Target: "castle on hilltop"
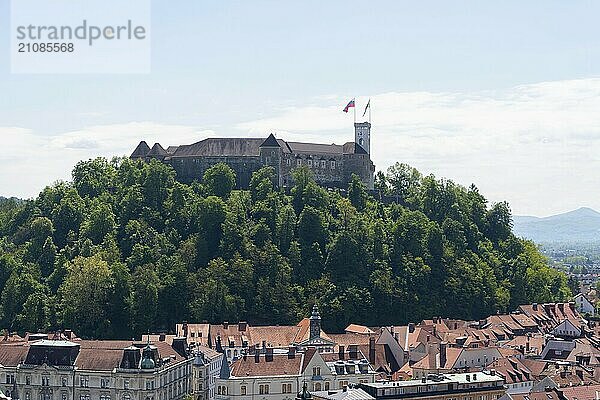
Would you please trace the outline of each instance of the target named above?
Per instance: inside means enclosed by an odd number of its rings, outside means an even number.
[[[333,144],[290,142],[276,138],[272,133],[266,138],[208,138],[189,145],[170,146],[165,148],[156,142],[151,149],[145,141],[141,141],[129,158],[147,161],[155,159],[170,165],[176,170],[178,180],[188,183],[196,180],[200,181],[208,168],[221,162],[230,166],[236,172],[238,188],[248,188],[252,173],[267,165],[274,168],[278,185],[282,187],[288,187],[293,185],[292,171],[296,168],[305,166],[313,172],[316,182],[325,187],[347,188],[352,174],[358,175],[368,189],[373,189],[375,167],[370,157],[370,122],[354,123],[355,131],[355,141],[341,145]]]

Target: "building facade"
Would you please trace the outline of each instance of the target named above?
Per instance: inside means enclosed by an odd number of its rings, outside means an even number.
[[[439,400],[497,400],[505,394],[504,381],[492,371],[454,374],[434,374],[421,379],[406,381],[391,381],[362,384],[358,386],[377,400],[391,399],[416,399]]]
[[[253,172],[265,166],[273,166],[278,186],[288,187],[293,185],[292,171],[302,166],[311,170],[317,182],[323,186],[346,189],[353,173],[359,177],[368,189],[373,189],[375,167],[370,157],[370,134],[371,124],[367,122],[355,123],[355,141],[341,145],[333,144],[294,142],[277,139],[272,133],[266,138],[208,138],[189,145],[163,147],[156,142],[151,149],[145,141],[140,142],[130,157],[147,161],[155,159],[170,165],[176,170],[178,180],[188,183],[196,180],[201,181],[205,171],[216,163],[226,163],[236,172],[238,188],[247,188]]]
[[[296,352],[295,347],[291,347],[286,354],[276,354],[269,348],[265,354],[258,352],[243,357],[233,363],[228,377],[223,375],[217,381],[217,400],[249,400],[257,398],[268,400],[293,400],[302,389],[305,383],[309,391],[327,391],[335,389],[342,389],[352,384],[373,383],[377,374],[365,356],[360,352],[349,351],[341,356],[337,353],[321,353],[315,348],[310,348],[302,352]]]
[[[26,400],[172,400],[181,399],[191,391],[192,359],[183,352],[163,342],[154,344],[126,341],[90,341],[38,340],[33,342],[19,342],[0,345],[0,389],[13,399]]]
[[[193,392],[196,400],[211,400],[215,398],[216,388],[216,381],[219,376],[224,363],[227,364],[227,360],[223,354],[209,348],[202,346],[197,346],[192,350],[194,357],[193,364]]]

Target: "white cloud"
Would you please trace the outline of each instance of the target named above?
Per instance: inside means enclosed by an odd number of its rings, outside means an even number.
[[[378,168],[383,169],[396,161],[407,162],[426,172],[450,178],[466,185],[474,182],[493,201],[509,200],[517,213],[547,214],[586,205],[600,208],[600,188],[593,180],[600,166],[600,79],[582,79],[522,85],[503,90],[462,93],[458,92],[393,92],[371,95],[373,123],[372,134],[372,156]],[[352,139],[352,115],[340,112],[348,98],[337,97],[333,98],[319,98],[320,105],[302,106],[284,109],[276,116],[238,124],[239,129],[256,132],[287,130],[295,140],[311,140],[326,137],[341,143]],[[357,99],[357,116],[361,115],[368,96]]]
[[[151,147],[157,141],[164,146],[194,142],[208,136],[214,136],[214,132],[209,130],[199,130],[191,126],[161,124],[150,122],[130,122],[132,123],[92,126],[76,131],[66,132],[48,136],[36,134],[29,129],[17,128],[0,128],[0,135],[3,139],[5,151],[0,154],[0,194],[5,196],[34,197],[45,186],[57,180],[68,180],[73,167],[78,161],[103,156],[107,157],[129,155],[141,140],[146,140]]]

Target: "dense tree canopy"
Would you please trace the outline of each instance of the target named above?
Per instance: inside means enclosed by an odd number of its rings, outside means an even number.
[[[176,321],[234,321],[243,319],[258,324],[290,324],[305,316],[313,302],[320,304],[327,329],[338,330],[352,322],[376,325],[405,323],[436,315],[472,319],[511,310],[521,303],[565,300],[570,294],[565,275],[550,268],[533,243],[515,237],[511,231],[511,214],[507,203],[489,204],[473,185],[467,189],[452,182],[422,175],[408,165],[398,163],[376,177],[376,194],[370,194],[357,177],[353,177],[346,191],[329,191],[316,184],[307,168],[295,170],[295,185],[288,194],[274,186],[274,171],[267,167],[253,174],[248,191],[234,190],[235,173],[222,163],[206,171],[203,181],[183,185],[169,166],[154,161],[147,163],[125,159],[99,159],[79,162],[73,171],[73,181],[57,183],[44,189],[35,200],[0,202],[0,326],[17,331],[71,328],[84,337],[126,338],[151,330],[172,330]]]

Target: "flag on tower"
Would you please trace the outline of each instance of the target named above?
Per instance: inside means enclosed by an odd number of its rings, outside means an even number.
[[[355,107],[355,101],[353,98],[346,106],[343,110],[343,112],[347,113],[349,110],[349,108],[351,108]]]
[[[367,104],[362,115],[364,117],[367,112],[368,109],[370,109],[370,99],[369,99]]]

